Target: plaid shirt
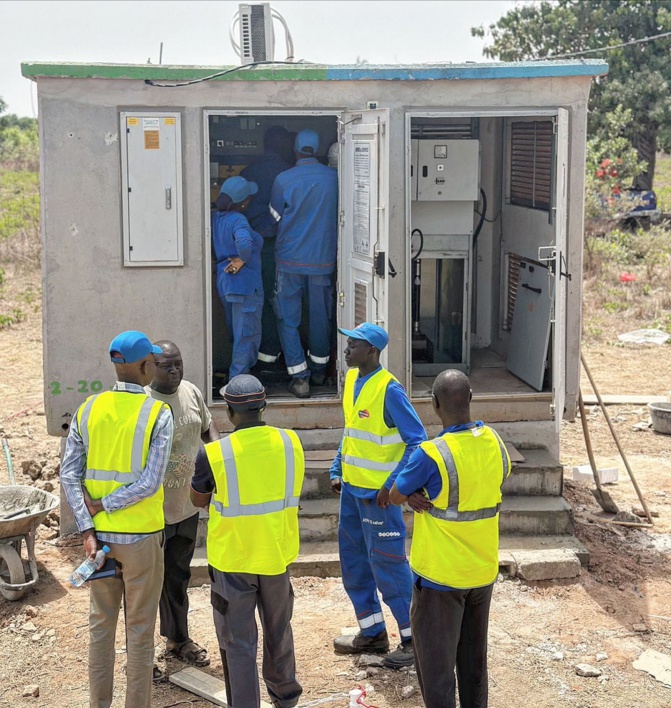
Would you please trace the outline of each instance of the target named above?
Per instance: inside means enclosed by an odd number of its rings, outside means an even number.
[[[116,511],[137,503],[155,494],[162,484],[171,449],[174,424],[171,412],[167,409],[162,409],[153,428],[146,465],[139,479],[134,483],[121,487],[102,499],[103,508],[108,512]],[[86,451],[78,428],[77,413],[72,420],[61,467],[60,477],[62,486],[80,532],[95,528],[94,524],[85,504],[82,486],[86,471]],[[148,534],[129,534],[102,532],[96,532],[99,541],[110,543],[131,544],[146,538]],[[146,395],[144,388],[137,384],[117,382],[112,390]]]

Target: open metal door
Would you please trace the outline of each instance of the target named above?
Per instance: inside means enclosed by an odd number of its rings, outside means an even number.
[[[387,136],[388,110],[345,112],[341,120],[339,173],[340,181],[340,238],[338,292],[338,326],[350,329],[367,320],[387,328],[387,290],[386,285],[388,242],[388,169],[389,161]],[[338,364],[341,382],[345,371],[344,358],[338,356]],[[386,365],[386,350],[380,359]]]

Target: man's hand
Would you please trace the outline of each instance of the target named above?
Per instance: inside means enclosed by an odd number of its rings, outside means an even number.
[[[383,509],[387,508],[390,504],[389,490],[383,486],[378,492],[376,501],[378,506]]]
[[[341,494],[342,488],[341,478],[334,478],[330,480],[330,482],[332,491],[337,494]]]
[[[89,514],[93,517],[98,513],[104,510],[102,503],[102,499],[93,500],[85,487],[83,489],[85,503]]]
[[[88,558],[94,559],[98,550],[98,543],[97,538],[93,529],[88,529],[82,533],[83,541],[85,552]]]
[[[243,260],[238,257],[233,257],[228,259],[230,263],[225,267],[225,272],[231,274],[235,274],[240,271],[240,269],[246,264]]]
[[[409,495],[407,501],[408,504],[414,512],[419,513],[430,510],[433,506],[432,502],[422,493],[417,491]]]

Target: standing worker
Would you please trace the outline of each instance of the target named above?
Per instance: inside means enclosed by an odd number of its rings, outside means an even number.
[[[150,708],[154,651],[154,631],[164,572],[163,546],[163,478],[170,454],[173,432],[173,418],[168,406],[147,396],[143,387],[150,383],[155,373],[155,356],[162,353],[142,332],[126,331],[114,338],[109,347],[110,357],[115,366],[117,381],[112,390],[91,396],[79,408],[72,419],[61,469],[61,482],[78,527],[82,533],[87,557],[94,558],[100,542],[110,547],[109,557],[116,559],[121,574],[93,581],[90,586],[89,651],[89,679],[91,708],[108,708],[112,705],[115,655],[114,645],[119,609],[123,601],[126,630],[127,664],[126,708]]]
[[[334,291],[332,279],[336,264],[337,232],[338,179],[336,171],[318,162],[319,136],[314,130],[306,129],[299,132],[295,139],[296,166],[276,177],[271,193],[270,212],[279,223],[276,247],[276,263],[275,306],[281,343],[287,370],[291,378],[288,388],[291,393],[300,398],[307,398],[310,394],[310,378],[314,385],[323,385],[326,377],[326,368],[330,358],[330,341]],[[304,296],[309,302],[309,366],[301,342],[299,329],[302,316],[302,303]]]
[[[249,372],[257,360],[261,336],[261,316],[263,304],[263,290],[261,272],[261,261],[262,237],[251,228],[243,213],[248,207],[258,188],[256,184],[236,175],[226,180],[222,186],[216,204],[216,210],[212,215],[212,240],[217,269],[216,282],[218,294],[225,312],[227,328],[232,345],[231,363],[229,369],[229,380],[235,376]]]
[[[160,634],[166,638],[166,656],[173,656],[183,662],[198,667],[209,666],[207,650],[190,639],[188,629],[188,615],[189,603],[187,591],[191,575],[190,565],[194,553],[198,528],[199,510],[190,503],[190,489],[201,438],[206,442],[219,440],[220,436],[200,391],[195,385],[183,379],[184,370],[181,352],[174,342],[163,340],[155,343],[163,353],[156,355],[156,371],[150,386],[144,388],[149,396],[167,404],[172,411],[174,423],[174,435],[163,485],[164,492],[165,542],[163,550],[165,567],[163,585],[159,606]],[[154,680],[162,678],[161,671],[154,667]]]
[[[391,492],[392,504],[401,504],[412,495],[415,515],[410,563],[415,575],[411,615],[418,679],[426,708],[455,708],[455,665],[461,708],[486,708],[488,700],[487,649],[488,621],[493,588],[498,572],[499,510],[502,499],[501,487],[511,470],[510,459],[504,444],[496,432],[481,421],[472,422],[470,412],[471,390],[467,375],[455,370],[445,370],[434,381],[431,402],[444,430],[436,439],[422,444],[398,476]],[[428,499],[416,493],[425,489]]]
[[[411,665],[414,661],[409,612],[412,593],[412,578],[405,551],[406,529],[401,509],[390,505],[389,494],[396,477],[416,447],[426,439],[426,433],[402,386],[379,362],[380,354],[388,344],[388,335],[380,326],[364,323],[350,331],[339,329],[347,338],[345,360],[350,369],[347,373],[343,396],[345,426],[342,442],[330,471],[332,489],[341,495],[338,538],[343,584],[354,606],[360,630],[356,635],[338,637],[334,641],[334,650],[340,654],[389,651],[389,641],[377,589],[398,623],[401,642],[398,649],[385,657],[384,665],[392,669]]]
[[[272,703],[279,708],[294,708],[303,690],[296,679],[293,636],[290,622],[293,610],[293,593],[287,568],[299,555],[298,503],[304,476],[304,452],[294,431],[267,426],[262,419],[266,404],[265,389],[255,376],[243,375],[231,380],[223,392],[234,432],[219,442],[209,443],[198,455],[191,493],[192,503],[201,507],[210,506],[207,550],[211,581],[214,622],[222,657],[228,704],[237,708],[259,708],[260,694],[256,660],[258,635],[255,613],[257,607],[263,629],[264,652],[262,673]]]
[[[263,288],[265,294],[262,313],[262,334],[258,357],[258,361],[265,367],[276,363],[281,352],[276,316],[273,310],[272,299],[275,283],[275,246],[277,231],[277,223],[268,209],[273,183],[279,174],[289,169],[292,165],[285,161],[282,156],[289,134],[285,128],[275,124],[266,130],[264,137],[264,155],[241,172],[241,176],[258,185],[258,192],[253,197],[246,212],[246,216],[252,228],[264,238],[261,257]]]

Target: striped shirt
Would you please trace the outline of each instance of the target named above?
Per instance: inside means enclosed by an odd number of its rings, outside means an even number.
[[[152,432],[149,451],[145,468],[137,481],[121,487],[102,499],[103,508],[108,512],[116,511],[137,503],[155,494],[161,486],[170,455],[174,425],[171,412],[165,408],[160,411]],[[80,532],[95,528],[93,520],[86,507],[82,486],[86,471],[86,450],[78,428],[76,413],[72,420],[60,472],[61,484]],[[96,532],[97,540],[108,543],[131,544],[146,538],[148,534],[130,534],[103,532]],[[117,382],[112,390],[146,395],[144,388],[137,384]]]

